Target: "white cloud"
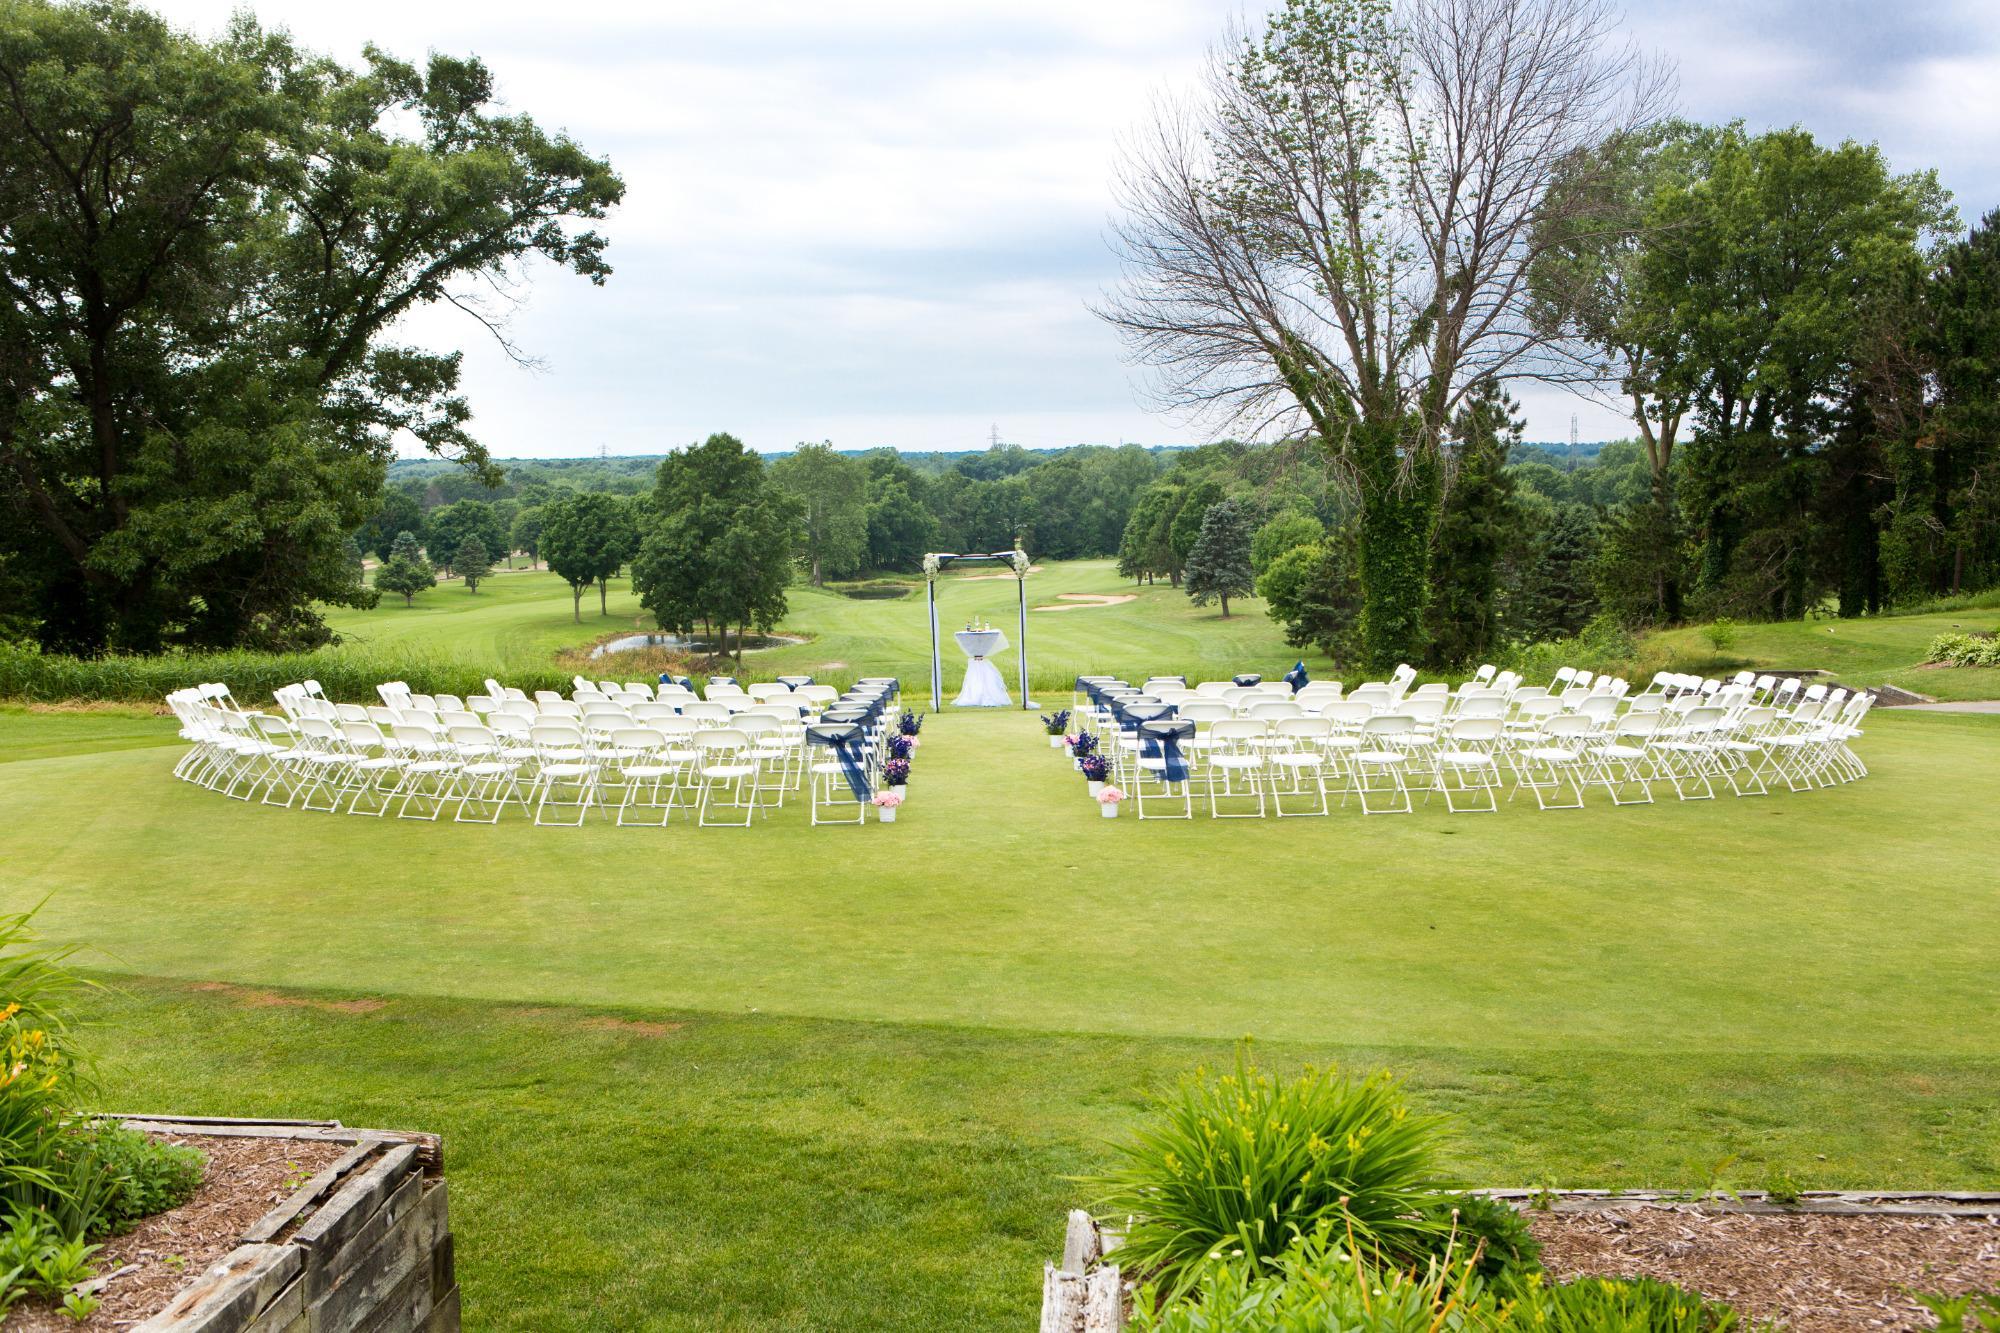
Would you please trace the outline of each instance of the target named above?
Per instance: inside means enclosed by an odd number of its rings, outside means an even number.
[[[368,40],[407,57],[432,49],[483,56],[507,103],[610,157],[630,188],[606,226],[615,274],[603,291],[540,267],[512,333],[547,369],[523,371],[455,311],[427,311],[406,327],[432,346],[464,346],[476,430],[502,455],[652,450],[730,428],[764,449],[829,436],[844,446],[978,447],[993,422],[1022,443],[1185,441],[1195,432],[1143,409],[1115,337],[1085,307],[1116,274],[1102,239],[1118,138],[1141,121],[1163,86],[1187,83],[1239,7],[1223,0],[868,0],[862,3],[600,4],[557,11],[519,0],[488,4],[250,0],[262,20],[349,61]],[[1685,108],[1701,118],[1806,124],[1827,137],[1879,138],[1900,167],[1940,164],[1969,215],[1999,202],[2000,162],[1990,133],[2000,72],[1996,19],[1976,0],[1910,12],[1807,0],[1678,0],[1633,7],[1634,33],[1679,59]],[[1618,416],[1554,390],[1520,387],[1534,438],[1567,438],[1572,411],[1585,438],[1626,431]],[[214,32],[243,0],[150,0],[177,22]]]

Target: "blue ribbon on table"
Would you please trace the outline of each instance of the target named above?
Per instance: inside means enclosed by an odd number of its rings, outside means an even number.
[[[1293,668],[1284,675],[1283,680],[1290,686],[1293,693],[1297,693],[1301,688],[1309,682],[1308,674],[1304,663],[1301,659]]]
[[[865,803],[870,800],[872,794],[863,763],[862,745],[863,731],[858,725],[848,724],[849,728],[836,735],[828,734],[831,728],[815,727],[811,732],[815,741],[832,749],[845,779],[857,801]]]
[[[1188,780],[1188,768],[1180,748],[1180,741],[1193,724],[1156,721],[1141,724],[1139,730],[1143,757],[1163,759],[1162,778],[1167,783],[1182,783]]]
[[[1233,676],[1233,684],[1237,686],[1254,686],[1261,683],[1262,679],[1261,674],[1251,673],[1244,673]]]

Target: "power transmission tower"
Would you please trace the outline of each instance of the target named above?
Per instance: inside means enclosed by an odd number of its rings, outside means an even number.
[[[997,424],[996,422],[991,426],[990,435],[990,444],[992,448],[997,449],[1001,446],[1001,439]]]

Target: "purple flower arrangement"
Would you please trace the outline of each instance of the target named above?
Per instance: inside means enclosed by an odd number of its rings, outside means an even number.
[[[906,710],[901,713],[898,722],[898,732],[904,737],[914,737],[920,732],[922,719],[912,711]]]
[[[1071,715],[1070,710],[1059,710],[1052,715],[1041,715],[1041,721],[1048,735],[1054,737],[1064,736]]]
[[[1108,772],[1108,763],[1104,756],[1093,753],[1081,757],[1078,762],[1078,768],[1087,781],[1097,782],[1106,781]]]
[[[898,733],[888,737],[884,745],[891,758],[904,761],[907,769],[908,762],[911,758],[916,744],[914,737],[904,733]]]
[[[883,762],[882,771],[884,780],[890,787],[900,787],[907,783],[911,769],[910,761],[903,757],[893,757]]]
[[[1080,730],[1070,742],[1070,749],[1073,756],[1080,760],[1098,753],[1098,740],[1095,734]]]

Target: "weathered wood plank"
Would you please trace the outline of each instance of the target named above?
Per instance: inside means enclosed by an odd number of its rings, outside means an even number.
[[[416,1145],[404,1144],[394,1147],[346,1181],[327,1202],[298,1228],[291,1243],[320,1253],[307,1259],[309,1266],[317,1266],[358,1232],[415,1167]]]
[[[226,1117],[175,1115],[171,1116],[143,1113],[98,1112],[91,1115],[92,1120],[117,1120],[123,1122],[150,1122],[188,1124],[252,1126],[276,1126],[341,1128],[341,1121],[331,1120]]]
[[[377,1246],[340,1277],[339,1283],[308,1308],[311,1333],[350,1333],[360,1326],[413,1269],[429,1275],[433,1253],[447,1233],[446,1189],[435,1182],[419,1202]]]
[[[243,1333],[289,1333],[294,1328],[303,1326],[306,1308],[305,1285],[302,1277],[296,1277],[271,1300],[243,1329]]]
[[[367,1311],[364,1318],[355,1326],[354,1333],[404,1333],[424,1326],[436,1302],[430,1279],[430,1264],[414,1263],[388,1292]]]
[[[442,1141],[439,1135],[417,1132],[386,1131],[345,1127],[333,1121],[329,1124],[231,1121],[219,1118],[204,1120],[197,1118],[168,1120],[149,1117],[122,1117],[120,1123],[133,1128],[155,1133],[233,1137],[289,1138],[328,1142],[357,1144],[366,1142],[417,1145],[423,1169],[429,1174],[441,1174],[443,1167]]]
[[[2000,1194],[1935,1191],[1803,1191],[1795,1201],[1777,1202],[1761,1191],[1746,1191],[1735,1195],[1710,1198],[1663,1191],[1627,1191],[1583,1190],[1549,1191],[1509,1188],[1469,1191],[1510,1203],[1561,1212],[1590,1212],[1635,1207],[1688,1207],[1716,1213],[1762,1215],[1815,1214],[1874,1216],[2000,1217]]]
[[[295,1246],[259,1244],[238,1247],[177,1295],[162,1311],[138,1326],[137,1333],[238,1333],[294,1278],[303,1263],[303,1255]]]
[[[304,1276],[308,1303],[316,1302],[354,1267],[357,1261],[372,1251],[393,1229],[419,1200],[427,1181],[420,1172],[408,1171],[402,1175],[394,1190],[350,1237],[336,1246],[320,1245],[309,1251]]]
[[[1061,1269],[1066,1272],[1081,1275],[1087,1273],[1102,1255],[1102,1242],[1096,1222],[1086,1210],[1077,1209],[1069,1211]]]
[[[1040,1333],[1082,1333],[1086,1309],[1086,1281],[1083,1276],[1063,1271],[1053,1264],[1046,1264]]]
[[[334,1186],[374,1152],[378,1145],[371,1142],[356,1145],[340,1158],[306,1182],[298,1191],[259,1218],[241,1237],[243,1243],[255,1243],[273,1240],[304,1210],[327,1194]]]
[[[1119,1268],[1115,1265],[1101,1265],[1092,1271],[1086,1279],[1085,1306],[1083,1321],[1083,1333],[1119,1333],[1124,1327],[1123,1294]]]
[[[455,1284],[439,1296],[421,1333],[460,1333],[460,1293]]]

